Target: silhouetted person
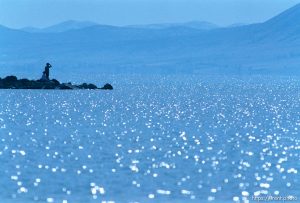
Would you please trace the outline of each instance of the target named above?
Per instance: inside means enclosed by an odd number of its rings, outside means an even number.
[[[49,80],[49,69],[52,67],[50,63],[46,63],[45,69],[44,73],[45,73],[47,79]]]
[[[42,76],[40,80],[43,81],[47,81],[48,80],[46,75],[45,71],[44,71]]]

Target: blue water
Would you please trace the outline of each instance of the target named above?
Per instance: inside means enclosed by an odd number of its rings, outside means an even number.
[[[0,90],[0,202],[166,202],[251,202],[254,198],[271,197],[280,197],[299,198],[294,202],[300,201],[300,139],[299,135],[300,125],[300,78],[235,78],[223,77],[211,79],[187,76],[183,77],[117,78],[111,78],[115,87],[114,91],[101,91],[9,90]],[[123,79],[123,83],[117,83]]]

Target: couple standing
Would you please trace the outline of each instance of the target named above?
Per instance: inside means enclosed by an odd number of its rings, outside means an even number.
[[[46,63],[45,69],[42,76],[41,80],[49,80],[49,74],[50,68],[53,66],[49,63]]]

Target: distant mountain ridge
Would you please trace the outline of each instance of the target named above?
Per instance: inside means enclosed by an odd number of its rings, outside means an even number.
[[[293,7],[289,9],[272,18],[265,22],[265,24],[271,25],[271,23],[274,27],[275,25],[279,27],[288,26],[295,26],[300,27],[300,26],[297,20],[299,20],[300,14],[300,4],[298,4]]]
[[[16,69],[38,67],[46,61],[61,65],[61,70],[76,70],[100,72],[106,71],[111,72],[128,72],[132,73],[141,72],[153,72],[174,73],[178,72],[197,73],[269,73],[273,72],[284,73],[300,73],[300,25],[296,24],[300,16],[300,4],[296,6],[263,23],[233,27],[206,29],[196,29],[192,27],[180,25],[129,26],[121,27],[114,26],[94,25],[72,26],[72,23],[63,24],[56,27],[53,32],[27,32],[0,27],[0,67],[10,67]],[[60,30],[61,26],[65,28]]]
[[[214,29],[219,28],[219,26],[212,23],[207,22],[203,21],[189,21],[191,22],[179,23],[165,23],[155,24],[137,25],[130,25],[125,27],[140,28],[145,28],[158,29],[162,29],[174,27],[184,27],[197,29],[204,30],[210,30]]]
[[[71,30],[81,29],[86,28],[92,26],[98,25],[98,24],[93,22],[87,21],[78,21],[70,20],[61,23],[50,26],[45,28],[41,28],[27,27],[21,29],[22,31],[31,32],[56,33],[63,32]]]
[[[43,28],[27,27],[21,28],[20,30],[28,32],[36,33],[40,32],[41,33],[53,33],[64,32],[72,30],[82,29],[93,26],[107,26],[96,23],[88,21],[80,21],[70,20],[47,27]],[[113,27],[117,27],[136,28],[149,29],[165,29],[175,27],[181,27],[198,29],[203,30],[210,30],[215,29],[220,27],[212,23],[201,21],[190,21],[192,22],[178,23],[163,23],[139,25],[116,26]]]

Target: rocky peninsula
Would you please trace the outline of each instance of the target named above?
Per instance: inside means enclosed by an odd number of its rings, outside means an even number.
[[[103,86],[103,87],[99,88],[96,86],[97,85],[84,83],[79,85],[75,85],[69,82],[70,83],[61,83],[57,80],[56,79],[46,80],[35,80],[23,79],[19,79],[15,76],[8,76],[4,78],[0,78],[0,89],[45,89],[64,90],[68,90],[85,89],[89,89],[94,90],[98,89],[105,90],[111,90],[113,89],[112,85],[108,83]]]

